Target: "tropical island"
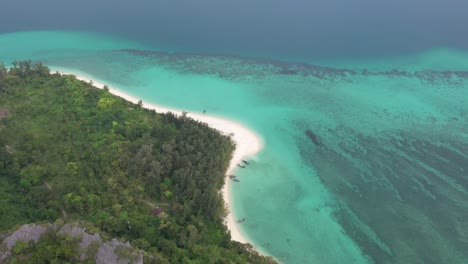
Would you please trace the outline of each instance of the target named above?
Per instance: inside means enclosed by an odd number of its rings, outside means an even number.
[[[143,107],[143,102],[133,103],[110,93],[108,88],[97,90],[93,83],[79,80],[75,75],[51,74],[49,68],[40,63],[14,62],[10,70],[0,63],[0,241],[0,262],[13,263],[110,263],[115,260],[131,263],[275,263],[272,258],[259,255],[251,245],[232,241],[230,232],[223,222],[228,213],[221,191],[227,178],[226,174],[234,154],[235,144],[229,135],[223,135],[217,130],[186,115],[177,116],[172,113],[161,113]]]

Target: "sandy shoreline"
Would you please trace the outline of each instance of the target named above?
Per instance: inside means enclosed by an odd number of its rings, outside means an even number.
[[[235,143],[236,147],[226,175],[231,174],[236,168],[238,163],[242,163],[242,160],[254,155],[260,151],[263,145],[262,139],[254,132],[237,122],[224,118],[198,113],[194,113],[188,112],[187,116],[201,122],[205,123],[211,127],[216,129],[225,134],[231,134],[231,137]],[[228,207],[229,212],[225,220],[225,224],[231,233],[232,240],[244,243],[250,243],[237,226],[238,224],[231,211],[231,186],[232,182],[227,176],[222,191],[223,198]],[[50,73],[58,72],[62,74],[68,74],[75,75],[77,79],[88,82],[92,81],[95,87],[102,89],[105,84],[100,82],[95,81],[91,78],[82,74],[77,74],[69,70],[65,70],[53,68]],[[162,113],[171,112],[177,115],[182,115],[182,110],[150,104],[143,101],[143,107],[149,109],[153,109],[157,112]],[[108,86],[111,93],[134,103],[138,103],[139,99],[123,92],[114,87]]]

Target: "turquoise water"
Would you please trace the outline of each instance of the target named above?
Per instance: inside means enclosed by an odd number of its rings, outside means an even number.
[[[145,101],[192,111],[212,113],[241,121],[261,135],[266,147],[254,158],[248,168],[235,171],[242,182],[233,186],[234,213],[237,218],[247,218],[240,226],[256,246],[284,263],[468,263],[468,225],[465,220],[468,216],[468,62],[468,54],[443,48],[425,53],[371,61],[320,61],[325,67],[248,58],[155,52],[160,49],[113,37],[80,32],[23,32],[0,35],[0,60],[28,59],[41,60],[47,64],[81,72],[121,89]]]

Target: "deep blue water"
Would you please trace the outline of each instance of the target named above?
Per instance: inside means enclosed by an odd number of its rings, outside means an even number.
[[[367,58],[416,53],[436,48],[452,48],[468,50],[468,36],[466,28],[468,24],[468,1],[406,0],[385,1],[365,0],[346,1],[342,0],[318,1],[292,0],[287,1],[269,0],[250,1],[246,0],[230,1],[204,0],[193,1],[175,0],[87,0],[75,1],[53,0],[3,0],[0,9],[0,32],[39,30],[72,30],[105,32],[146,43],[164,50],[239,55],[311,61],[322,59]]]

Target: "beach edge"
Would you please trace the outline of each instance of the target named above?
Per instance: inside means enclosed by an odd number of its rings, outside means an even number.
[[[231,186],[232,182],[227,175],[232,174],[237,167],[237,164],[241,164],[243,159],[255,156],[263,147],[263,140],[258,134],[240,123],[229,119],[217,116],[200,113],[185,112],[187,117],[206,124],[210,127],[215,129],[222,134],[227,135],[235,142],[235,149],[227,171],[226,172],[225,182],[221,190],[222,196],[225,204],[228,210],[228,214],[224,220],[224,224],[230,232],[232,240],[245,244],[251,244],[258,253],[265,256],[269,256],[267,254],[254,245],[240,229],[237,224],[232,211],[232,205]],[[150,110],[154,110],[159,113],[166,113],[170,112],[180,117],[184,112],[183,110],[145,102],[128,93],[122,91],[115,86],[107,85],[101,80],[97,81],[91,76],[84,73],[75,71],[72,69],[53,67],[50,70],[51,74],[56,73],[63,75],[74,75],[76,79],[90,83],[97,88],[102,89],[106,86],[109,92],[114,95],[136,104],[141,101],[142,107]]]

